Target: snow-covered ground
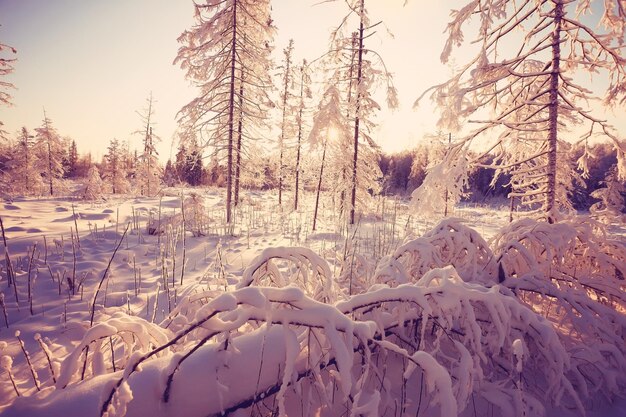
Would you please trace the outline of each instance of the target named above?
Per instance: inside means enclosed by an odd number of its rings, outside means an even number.
[[[168,189],[161,198],[113,198],[97,203],[60,199],[17,199],[0,206],[15,283],[9,284],[6,260],[1,261],[2,315],[0,319],[0,414],[11,416],[97,416],[108,409],[108,415],[214,415],[226,410],[234,415],[270,415],[272,409],[294,415],[439,415],[542,415],[576,415],[577,404],[591,415],[626,415],[623,399],[612,405],[605,400],[624,396],[624,328],[626,322],[624,297],[597,304],[599,316],[610,310],[614,334],[597,336],[603,357],[585,351],[590,335],[580,333],[581,321],[588,320],[587,301],[577,298],[571,303],[584,306],[574,318],[534,299],[535,281],[506,286],[508,297],[496,290],[503,273],[522,276],[517,258],[507,263],[507,239],[488,242],[508,224],[508,210],[467,204],[451,214],[463,220],[445,223],[413,213],[403,201],[383,199],[352,228],[344,227],[332,206],[322,207],[318,230],[311,231],[312,203],[296,213],[278,206],[274,193],[246,192],[230,229],[225,223],[221,189],[196,189],[198,197],[181,199],[180,190]],[[592,363],[602,360],[616,373],[602,377],[569,370],[572,353]],[[612,239],[618,264],[623,262],[624,230],[614,226]],[[572,229],[562,228],[563,235],[550,238],[564,240]],[[531,234],[538,227],[508,232]],[[602,292],[623,291],[623,283]],[[527,290],[520,303],[512,295]],[[500,243],[499,259],[490,252]],[[542,314],[533,314],[527,306],[535,305]]]

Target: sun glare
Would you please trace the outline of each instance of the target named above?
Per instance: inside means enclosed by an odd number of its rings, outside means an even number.
[[[332,142],[338,140],[339,136],[339,131],[336,127],[332,126],[328,128],[328,140]]]

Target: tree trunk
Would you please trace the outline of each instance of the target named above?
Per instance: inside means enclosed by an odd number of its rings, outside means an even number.
[[[282,204],[283,173],[284,142],[285,138],[286,118],[287,109],[289,77],[290,67],[290,60],[291,58],[290,53],[286,55],[286,61],[284,81],[282,103],[282,110],[281,133],[279,147],[280,147],[279,166],[278,202],[280,206]]]
[[[560,48],[563,11],[563,5],[562,0],[555,0],[554,19],[554,30],[552,36],[552,59],[550,80],[549,103],[549,123],[548,156],[547,188],[546,196],[545,209],[548,222],[553,223],[555,220],[555,204],[557,180],[556,175],[557,153],[558,125],[558,97],[560,66]]]
[[[303,110],[304,104],[303,100],[304,94],[304,84],[305,68],[304,63],[301,69],[301,82],[300,101],[300,105],[298,119],[297,153],[296,156],[295,181],[294,211],[297,211],[298,207],[299,187],[300,162],[301,148],[302,128],[302,124]]]
[[[49,188],[50,196],[53,196],[53,190],[52,169],[52,158],[50,141],[49,132],[48,133],[48,138],[47,142],[48,152],[48,174]]]
[[[358,36],[358,32],[352,32],[352,48],[351,61],[350,61],[348,77],[349,83],[348,87],[347,98],[348,108],[346,112],[346,119],[349,119],[351,117],[350,110],[350,105],[352,102],[353,74],[354,72],[354,62],[356,58],[356,48]],[[346,212],[346,190],[342,186],[340,196],[340,209],[341,219],[345,218]],[[342,184],[345,184],[347,177],[346,166],[342,164]]]
[[[316,200],[315,204],[313,222],[312,226],[312,230],[315,231],[316,229],[316,222],[318,211],[320,197],[324,166],[325,161],[327,141],[325,139],[323,150],[321,163],[319,176],[316,195]]]
[[[236,61],[237,17],[237,0],[235,0],[233,6],[233,18],[231,54],[231,68],[230,81],[229,104],[228,124],[227,165],[227,186],[226,209],[226,222],[230,225],[232,218],[231,220],[233,181],[233,146],[234,122],[235,78]]]
[[[357,176],[358,154],[359,128],[360,118],[359,120],[361,94],[360,90],[360,86],[362,78],[362,67],[363,49],[364,27],[363,17],[364,9],[364,0],[361,0],[360,5],[360,11],[361,15],[359,29],[359,38],[357,68],[357,81],[356,88],[357,92],[356,97],[355,116],[354,139],[353,165],[352,180],[352,188],[350,214],[350,223],[352,226],[355,222],[356,194],[357,190]]]
[[[244,90],[244,71],[242,66],[240,70],[239,102],[239,115],[237,133],[237,142],[236,155],[235,174],[234,197],[234,206],[237,207],[239,202],[239,196],[241,164],[242,133],[243,123],[243,108],[244,102],[243,98]]]

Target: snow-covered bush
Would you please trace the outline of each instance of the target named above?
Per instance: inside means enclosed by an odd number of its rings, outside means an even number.
[[[626,193],[626,187],[623,181],[619,181],[616,167],[609,170],[603,183],[604,187],[598,189],[592,192],[591,196],[601,201],[593,204],[590,208],[590,212],[597,217],[612,220],[626,219],[626,215],[623,214],[626,208],[626,203],[624,197]]]
[[[120,312],[109,319],[95,325],[86,332],[81,340],[64,360],[61,366],[61,370],[56,382],[56,388],[66,388],[80,372],[80,380],[86,377],[92,377],[124,369],[131,359],[133,354],[146,352],[155,347],[166,343],[171,336],[170,331],[145,320],[129,316]]]
[[[447,218],[441,222],[423,236],[415,239],[409,240],[395,250],[393,254],[382,259],[375,274],[375,280],[379,282],[395,282],[399,284],[418,280],[430,270],[450,265],[454,266],[464,281],[473,281],[485,284],[496,282],[497,268],[492,251],[487,243],[477,232],[465,225],[461,219]]]
[[[560,328],[562,342],[567,348],[572,365],[570,372],[575,386],[582,397],[601,396],[609,398],[613,395],[623,394],[626,384],[624,373],[626,366],[626,284],[626,245],[623,241],[610,239],[599,223],[589,219],[583,222],[568,220],[553,224],[525,219],[507,226],[494,240],[494,252],[497,257],[503,273],[502,286],[510,290],[512,295]]]
[[[206,210],[204,198],[199,193],[191,192],[184,200],[183,208],[185,219],[185,229],[190,231],[194,237],[197,237],[206,235],[206,231],[208,220],[208,216]]]
[[[407,242],[380,263],[369,288],[349,297],[336,281],[328,263],[308,248],[268,248],[250,263],[235,289],[199,290],[203,284],[188,288],[167,319],[158,325],[120,313],[92,327],[65,360],[55,388],[36,394],[43,402],[19,398],[3,413],[8,416],[61,414],[70,409],[84,416],[216,416],[221,415],[358,416],[409,415],[456,417],[460,415],[545,416],[545,403],[585,412],[586,402],[605,398],[611,400],[626,392],[626,310],[624,281],[626,250],[623,242],[610,240],[595,223],[569,221],[551,224],[526,219],[509,225],[493,240],[491,249],[478,233],[454,219],[445,220],[421,238]],[[81,374],[97,377],[73,384]]]
[[[446,216],[450,213],[453,207],[460,202],[461,198],[467,195],[469,164],[470,162],[465,149],[460,146],[455,146],[448,150],[441,162],[432,165],[427,168],[427,174],[423,182],[417,189],[413,191],[411,198],[411,204],[416,211],[422,215],[442,214]]]
[[[307,295],[315,299],[330,302],[335,301],[337,297],[331,271],[326,261],[310,249],[302,247],[278,247],[265,249],[261,254],[256,257],[244,271],[241,281],[237,284],[237,288],[243,288],[252,285],[262,286],[283,287],[290,285],[295,285],[305,291]]]
[[[415,415],[419,409],[427,415],[456,416],[469,406],[492,407],[501,415],[539,415],[544,402],[580,404],[580,399],[567,375],[571,367],[567,353],[554,326],[512,297],[502,294],[498,288],[464,282],[452,267],[432,270],[414,284],[406,284],[393,288],[383,285],[334,305],[316,301],[297,288],[248,287],[221,294],[196,310],[194,320],[158,346],[132,354],[123,372],[110,373],[82,384],[48,393],[47,412],[67,406],[82,397],[81,415],[169,416],[184,412],[186,416],[229,415],[238,410],[249,409],[252,415],[264,415],[263,410],[275,410],[279,415],[306,416],[315,414],[334,416],[347,409],[350,415],[378,416],[388,409],[402,410],[403,415]],[[58,388],[81,367],[80,354],[87,344],[82,342],[66,360]],[[88,344],[117,333],[121,330],[109,321],[93,328],[86,339]],[[38,415],[37,403],[17,400],[6,415]],[[518,358],[521,339],[531,354],[526,357],[521,372]],[[136,318],[132,324],[143,330],[147,324]]]
[[[104,183],[100,177],[100,173],[98,169],[95,165],[92,165],[88,171],[87,178],[80,192],[80,197],[86,200],[94,201],[104,199],[104,194],[105,190]]]

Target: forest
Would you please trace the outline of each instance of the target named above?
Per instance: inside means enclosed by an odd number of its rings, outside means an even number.
[[[326,0],[310,6],[340,12],[328,32],[325,53],[306,57],[292,38],[277,49],[281,31],[271,16],[282,2],[269,0],[190,0],[193,24],[181,27],[171,62],[192,89],[193,97],[179,107],[168,156],[159,150],[168,141],[160,126],[160,98],[148,91],[127,138],[111,138],[95,153],[85,138],[67,136],[46,107],[40,124],[11,131],[0,113],[0,224],[3,251],[0,273],[0,416],[381,416],[620,416],[626,413],[626,138],[622,123],[626,110],[626,0],[466,0],[449,3],[449,20],[440,22],[440,61],[449,67],[438,83],[422,91],[400,91],[385,58],[384,37],[394,30],[372,13],[377,0]],[[384,148],[396,138],[385,136],[386,111],[399,108],[399,94],[412,94],[415,110],[428,101],[438,109],[429,132],[401,151]],[[4,43],[0,25],[0,107],[19,107],[13,78],[24,50]]]

